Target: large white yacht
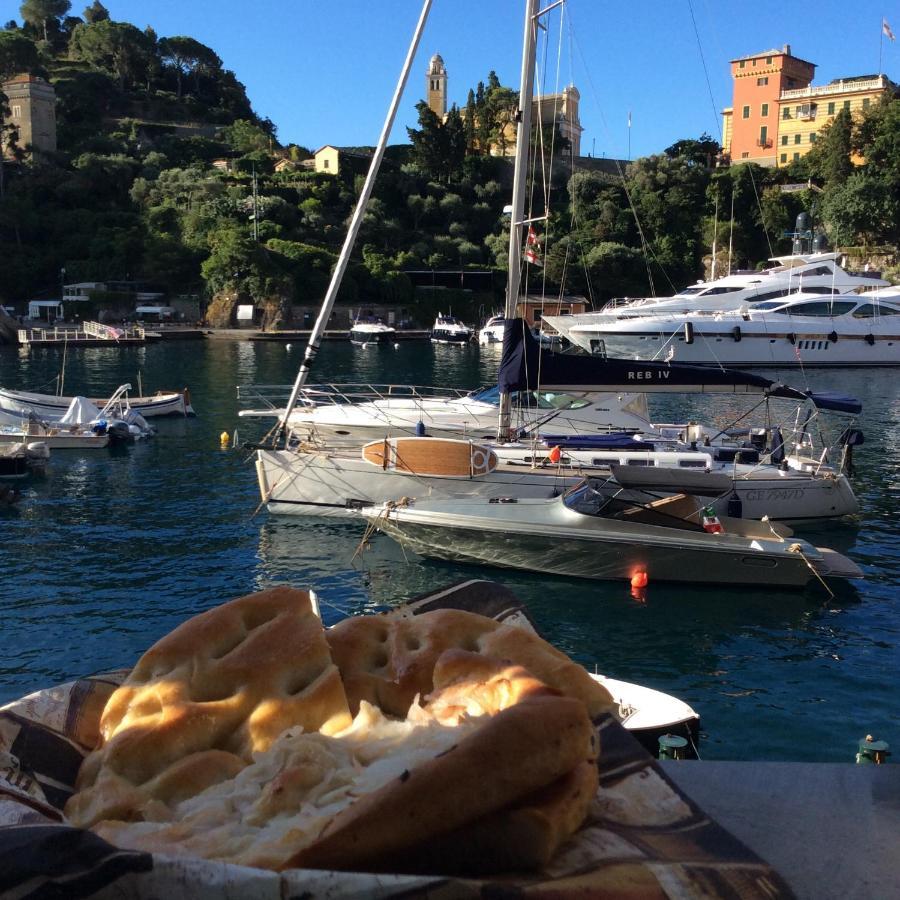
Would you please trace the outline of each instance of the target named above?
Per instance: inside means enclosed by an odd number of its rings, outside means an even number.
[[[690,286],[671,297],[614,300],[600,311],[566,316],[545,316],[544,321],[571,342],[591,353],[618,354],[610,348],[609,337],[624,323],[647,317],[661,317],[681,319],[693,313],[719,313],[751,308],[762,302],[779,300],[799,293],[829,295],[886,287],[890,284],[873,274],[852,274],[838,264],[839,253],[834,252],[795,253],[771,258],[772,267],[760,271],[740,272]],[[679,357],[686,361],[696,361],[693,357]]]
[[[828,295],[801,292],[782,299],[757,302],[739,310],[663,313],[621,319],[604,327],[599,343],[606,356],[643,360],[659,359],[701,365],[751,367],[850,366],[900,366],[900,292],[889,290],[868,293]]]

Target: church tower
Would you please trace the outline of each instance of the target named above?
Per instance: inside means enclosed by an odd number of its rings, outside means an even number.
[[[427,73],[426,95],[427,105],[442,121],[447,111],[447,72],[442,58],[439,54],[435,54],[430,61]]]

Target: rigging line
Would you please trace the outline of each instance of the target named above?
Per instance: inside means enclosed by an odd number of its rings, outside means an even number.
[[[769,248],[770,257],[774,257],[775,255],[772,243],[763,214],[763,210],[752,167],[748,165],[746,168],[749,174],[755,197],[757,206],[760,212],[760,217],[764,234]]]
[[[721,147],[723,137],[721,120],[718,113],[717,105],[714,98],[707,66],[694,12],[692,0],[687,0],[691,20],[695,36],[712,108],[714,118],[719,137],[719,143]]]
[[[648,255],[652,257],[659,267],[662,274],[672,289],[672,293],[677,293],[678,289],[672,281],[653,248],[648,241],[642,225],[630,191],[625,178],[625,174],[618,160],[614,160],[616,170],[635,222],[645,259]],[[585,68],[585,76],[595,99],[606,136],[609,138],[609,129],[599,103],[599,94],[587,68],[586,59],[577,38],[573,38],[580,59]],[[648,279],[652,296],[657,296],[651,268],[647,260]]]

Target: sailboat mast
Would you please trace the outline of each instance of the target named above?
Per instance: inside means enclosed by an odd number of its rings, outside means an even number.
[[[533,86],[536,52],[537,0],[525,0],[525,11],[522,62],[517,120],[516,150],[514,160],[514,175],[508,262],[508,279],[505,306],[505,317],[508,323],[516,314],[521,276],[522,246],[522,227],[524,215],[528,157],[531,132]],[[509,439],[511,412],[510,394],[501,389],[500,398],[500,417],[498,429],[498,441],[505,441]]]
[[[364,215],[370,198],[399,105],[430,9],[432,0],[424,0],[422,9],[371,163],[355,209],[323,303],[311,334],[287,405],[279,423],[279,431],[283,437],[286,433],[288,420],[298,400],[300,392],[307,379],[312,363],[319,349],[323,335],[331,314]]]

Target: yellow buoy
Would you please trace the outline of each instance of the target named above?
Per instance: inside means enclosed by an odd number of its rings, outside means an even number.
[[[227,448],[230,442],[230,437],[227,431],[223,431],[220,435],[220,443],[223,448]]]

